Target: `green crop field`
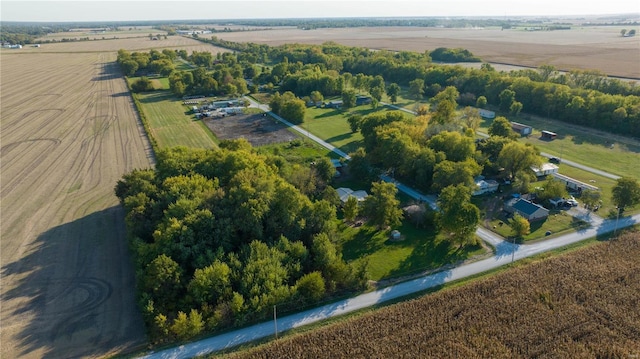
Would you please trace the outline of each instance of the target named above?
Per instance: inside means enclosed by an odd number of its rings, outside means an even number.
[[[155,92],[135,94],[141,104],[141,108],[149,122],[152,134],[156,140],[160,148],[164,148],[182,145],[183,146],[195,148],[211,148],[216,147],[215,138],[211,132],[198,120],[187,113],[188,108],[179,101],[168,91],[155,91]]]

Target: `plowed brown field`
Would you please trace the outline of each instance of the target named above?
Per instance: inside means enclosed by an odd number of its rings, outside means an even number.
[[[221,39],[239,42],[250,42],[273,45],[288,43],[320,44],[330,41],[350,46],[355,46],[396,51],[404,50],[422,52],[440,47],[467,49],[487,62],[537,67],[544,64],[550,64],[561,70],[584,69],[597,69],[611,76],[640,79],[640,37],[620,37],[620,31],[624,27],[612,27],[594,26],[592,27],[576,27],[570,30],[546,31],[503,30],[497,29],[451,29],[412,27],[371,27],[305,30],[288,28],[263,31],[255,31],[220,33],[215,34]]]
[[[0,196],[1,242],[1,358],[56,358],[101,357],[111,353],[129,350],[145,343],[144,328],[134,300],[134,280],[123,224],[123,213],[113,192],[116,181],[132,169],[150,167],[154,156],[136,114],[126,85],[115,62],[115,42],[101,42],[110,50],[91,52],[68,52],[72,44],[46,45],[39,49],[7,50],[0,52],[1,98]],[[36,51],[49,48],[50,53]]]

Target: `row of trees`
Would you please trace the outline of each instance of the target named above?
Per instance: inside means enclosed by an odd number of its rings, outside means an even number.
[[[539,68],[506,73],[497,71],[487,64],[478,69],[433,64],[429,53],[373,51],[361,48],[341,46],[334,43],[319,45],[286,45],[275,47],[252,44],[236,44],[213,37],[209,42],[244,52],[237,56],[245,61],[272,62],[276,64],[270,75],[267,71],[255,80],[270,81],[276,84],[282,83],[289,90],[300,96],[307,96],[313,91],[320,91],[326,96],[341,93],[350,82],[344,79],[360,76],[381,76],[385,82],[410,87],[418,95],[434,96],[447,87],[454,86],[468,105],[482,97],[486,98],[487,104],[515,114],[521,111],[554,118],[564,121],[613,132],[636,136],[640,135],[640,87],[632,83],[607,77],[598,71],[575,70],[562,74],[552,66],[544,65]],[[338,85],[341,78],[343,89]],[[285,62],[287,66],[278,66]]]
[[[196,150],[179,147],[160,151],[157,155],[157,164],[155,170],[135,170],[118,181],[115,191],[126,211],[125,219],[135,259],[140,302],[147,325],[154,340],[185,339],[203,332],[266,318],[275,304],[285,310],[312,303],[341,291],[361,288],[366,277],[364,271],[346,264],[335,244],[339,234],[335,231],[336,209],[330,196],[322,194],[332,190],[326,183],[334,171],[329,161],[319,161],[317,165],[304,171],[275,155],[263,156],[254,152],[245,140],[223,142],[220,150]],[[284,178],[303,186],[304,193]]]
[[[136,52],[130,53],[125,50],[119,50],[117,60],[126,76],[132,76],[136,74],[147,74],[152,73],[168,77],[171,91],[178,97],[186,95],[231,95],[244,94],[249,92],[247,83],[244,79],[247,70],[237,63],[236,57],[231,54],[219,54],[215,59],[210,52],[193,52],[189,55],[185,50],[175,50],[165,49],[161,52],[154,50],[147,52]],[[174,61],[178,58],[193,64],[194,70],[176,71]],[[145,80],[137,82],[133,89],[139,92],[153,90],[153,87],[145,86]]]

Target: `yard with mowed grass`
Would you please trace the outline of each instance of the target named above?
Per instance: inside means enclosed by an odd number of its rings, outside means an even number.
[[[351,261],[355,264],[366,263],[368,278],[376,281],[415,274],[420,272],[438,268],[442,266],[460,261],[485,252],[485,249],[479,246],[468,246],[459,251],[456,246],[452,246],[442,235],[437,235],[433,229],[420,229],[405,220],[398,229],[404,239],[400,241],[390,241],[390,231],[380,231],[376,228],[366,225],[356,227],[341,223],[339,229],[343,236],[342,248],[343,258],[347,261]]]
[[[565,211],[559,210],[552,210],[546,220],[537,221],[530,223],[530,233],[522,238],[525,241],[529,241],[547,238],[546,232],[550,232],[554,236],[564,233],[588,228],[589,224],[573,217]],[[503,212],[499,212],[489,223],[490,229],[507,239],[513,235],[510,225],[512,218],[506,218]]]
[[[522,123],[533,127],[533,132],[530,136],[520,139],[520,141],[533,144],[542,152],[546,152],[559,158],[569,160],[597,169],[621,176],[627,176],[640,179],[640,141],[599,131],[554,120],[547,120],[525,114],[516,118],[506,117],[511,121]],[[549,141],[539,139],[542,129],[558,133],[556,139]],[[484,119],[481,124],[479,131],[486,133],[493,120]]]
[[[363,138],[360,132],[352,133],[348,121],[348,117],[355,114],[363,116],[382,111],[390,111],[391,109],[381,106],[374,110],[369,104],[348,109],[317,108],[313,107],[307,108],[304,123],[299,126],[327,142],[347,153],[352,152],[363,145],[362,142]]]
[[[153,136],[157,142],[160,148],[165,148],[177,146],[184,146],[194,148],[213,148],[217,147],[214,136],[201,121],[195,119],[192,115],[188,114],[188,108],[179,101],[169,91],[153,91],[155,92],[133,94],[136,96],[147,119]]]

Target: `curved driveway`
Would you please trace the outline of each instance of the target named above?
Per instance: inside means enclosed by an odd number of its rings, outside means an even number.
[[[591,217],[587,214],[583,219],[592,223],[592,227],[533,244],[527,245],[509,243],[494,233],[482,227],[478,227],[476,235],[493,246],[495,250],[494,255],[486,259],[456,267],[347,299],[277,319],[277,323],[271,321],[236,330],[191,343],[142,356],[148,359],[165,359],[190,358],[211,353],[274,335],[276,330],[281,332],[313,323],[332,317],[348,313],[385,302],[494,269],[517,260],[558,248],[590,238],[603,235],[625,227],[640,223],[640,214],[615,220],[604,220],[595,216]],[[386,176],[380,176],[383,180],[394,183],[401,190],[414,198],[426,201],[435,209],[435,197],[424,195]],[[310,134],[306,130],[294,125],[274,114],[269,114],[325,147],[346,158],[346,154],[333,146]],[[254,107],[269,111],[268,107],[249,99]]]

